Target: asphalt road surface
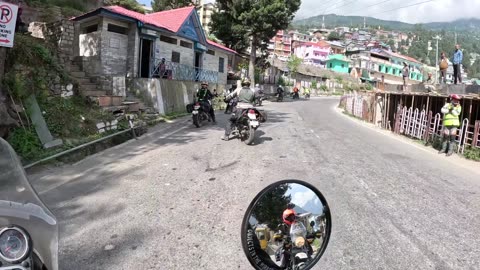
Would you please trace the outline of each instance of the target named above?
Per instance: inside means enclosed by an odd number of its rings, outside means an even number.
[[[248,146],[237,140],[226,142],[220,140],[226,116],[219,111],[219,124],[196,129],[184,119],[172,124],[155,127],[146,137],[105,151],[74,165],[68,165],[32,174],[31,178],[40,195],[57,216],[60,223],[60,269],[252,269],[241,247],[240,228],[244,212],[255,195],[268,184],[285,179],[300,179],[314,184],[325,196],[332,208],[333,232],[326,252],[315,269],[480,269],[480,166],[469,163],[465,166],[459,157],[447,158],[419,144],[368,127],[335,111],[339,99],[327,98],[313,98],[308,101],[269,103],[264,106],[270,113],[269,122],[260,127],[256,145]]]

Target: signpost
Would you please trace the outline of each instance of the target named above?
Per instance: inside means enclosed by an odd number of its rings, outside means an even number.
[[[0,2],[0,47],[13,47],[14,41],[14,37],[16,25],[17,20],[18,6],[8,3]]]

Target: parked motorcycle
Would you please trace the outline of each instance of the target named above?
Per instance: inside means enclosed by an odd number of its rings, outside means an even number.
[[[56,218],[40,199],[28,180],[25,172],[15,152],[6,141],[0,138],[0,269],[5,270],[58,270],[58,226]]]
[[[262,103],[264,99],[264,95],[262,94],[255,97],[255,106],[262,106]]]
[[[299,99],[300,97],[299,98],[299,93],[297,92],[292,92],[291,95],[292,99]]]
[[[305,93],[305,99],[310,99],[310,94],[309,93]]]

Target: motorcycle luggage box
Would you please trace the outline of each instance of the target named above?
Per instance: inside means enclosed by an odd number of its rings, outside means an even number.
[[[193,106],[193,104],[190,104],[186,105],[187,114],[188,113],[192,113],[193,109],[194,104]]]

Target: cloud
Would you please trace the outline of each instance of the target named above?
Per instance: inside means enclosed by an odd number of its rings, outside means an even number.
[[[426,0],[392,0],[388,1],[384,0],[326,0],[322,1],[314,0],[302,0],[302,5],[296,16],[297,19],[326,14],[351,15],[368,16],[388,20],[396,20],[411,23],[440,22],[445,22],[465,18],[480,18],[480,1],[476,0],[438,0],[402,9],[397,8],[413,4],[428,1]],[[384,3],[367,8],[366,7],[382,2]],[[394,10],[387,12],[382,11]]]
[[[322,209],[321,203],[318,197],[313,191],[309,190],[306,190],[302,192],[295,192],[293,195],[291,202],[310,212],[315,212],[315,213],[319,211],[319,209]]]

